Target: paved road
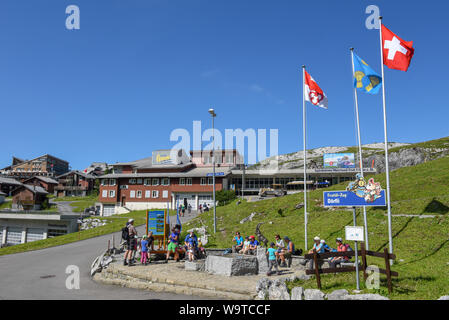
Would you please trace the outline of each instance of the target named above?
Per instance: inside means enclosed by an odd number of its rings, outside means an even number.
[[[190,299],[202,299],[197,297],[178,295],[167,293],[157,293],[113,286],[102,285],[90,280],[90,267],[95,257],[107,248],[107,241],[111,238],[111,234],[65,245],[41,250],[21,253],[10,255],[0,256],[0,299]],[[67,290],[65,283],[68,276],[65,272],[67,265],[75,265],[79,267],[80,273],[80,289]],[[121,233],[114,233],[116,241],[120,240]],[[144,227],[138,227],[138,232],[142,234]],[[181,220],[189,220],[190,216],[186,219]]]

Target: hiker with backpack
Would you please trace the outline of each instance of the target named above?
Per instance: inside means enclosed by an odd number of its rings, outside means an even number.
[[[135,227],[134,226],[134,219],[130,218],[126,226],[122,229],[122,239],[126,241],[125,246],[124,265],[133,266],[134,264],[133,257],[133,253],[136,251],[137,247],[137,231]]]
[[[335,268],[340,264],[343,262],[347,262],[349,261],[349,257],[343,256],[345,257],[333,257],[329,262],[330,269],[331,268]],[[348,244],[344,244],[342,238],[337,238],[336,241],[337,248],[336,251],[339,252],[343,252],[350,251],[352,250]]]

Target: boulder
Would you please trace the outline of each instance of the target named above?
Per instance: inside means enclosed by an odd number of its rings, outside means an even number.
[[[307,300],[324,300],[325,294],[319,290],[317,289],[306,289],[304,292],[304,299]]]
[[[231,276],[250,275],[254,275],[258,274],[258,262],[257,257],[253,256],[247,256],[232,254],[233,255],[220,256],[208,255],[206,259],[205,265],[205,269],[208,273],[222,275]]]
[[[275,279],[272,283],[268,290],[268,294],[269,300],[290,300],[290,296],[286,285],[285,282],[279,280],[279,279]]]
[[[437,300],[449,300],[449,295],[445,295],[447,296],[442,296]]]
[[[343,297],[349,294],[349,292],[345,289],[339,289],[341,290],[336,290],[331,293],[327,295],[327,300],[343,300]]]
[[[265,274],[267,273],[269,268],[267,255],[266,254],[266,249],[261,247],[258,247],[257,250],[256,255],[258,263],[258,274]]]
[[[253,221],[251,220],[255,217],[253,216],[260,215],[260,213],[254,212],[253,212],[250,214],[251,215],[245,218],[240,221],[240,224],[242,224],[249,221]]]
[[[258,292],[264,290],[268,290],[272,283],[272,281],[270,279],[266,278],[260,278],[256,285],[256,292]]]
[[[304,291],[303,287],[294,287],[291,291],[291,300],[303,300],[304,296]]]
[[[190,271],[204,271],[205,269],[205,260],[195,260],[193,261],[185,261],[185,270]]]

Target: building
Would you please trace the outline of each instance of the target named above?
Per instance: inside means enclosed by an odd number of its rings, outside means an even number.
[[[2,204],[5,200],[6,195],[7,197],[6,193],[4,193],[0,191],[0,204]]]
[[[33,177],[28,179],[22,182],[25,184],[33,186],[39,186],[43,188],[46,191],[51,194],[55,193],[54,192],[55,187],[58,185],[58,181],[46,176],[35,176]]]
[[[229,185],[231,189],[235,190],[237,194],[246,194],[244,195],[258,194],[260,188],[267,188],[273,185],[277,185],[287,190],[292,192],[304,190],[304,173],[302,167],[297,169],[282,169],[273,171],[253,169],[246,170],[240,169],[235,169],[231,170],[231,174],[229,180]],[[353,181],[356,174],[361,170],[356,168],[316,168],[316,169],[306,169],[307,181],[307,189],[312,190],[322,186],[328,186],[347,181]],[[364,168],[364,174],[375,174],[377,171],[373,168]]]
[[[69,163],[66,161],[50,155],[48,153],[44,155],[30,160],[24,160],[14,157],[11,165],[0,170],[0,173],[4,175],[22,180],[25,180],[35,176],[50,176],[54,177],[65,173],[69,171]]]
[[[167,208],[168,204],[172,208],[179,204],[190,205],[194,211],[201,204],[213,205],[213,190],[212,163],[208,160],[212,153],[207,151],[205,155],[200,152],[190,152],[191,157],[183,150],[158,150],[153,152],[151,157],[135,161],[112,164],[112,173],[100,177],[100,188],[99,201],[101,205],[101,214],[106,216],[111,214],[127,212],[131,210],[141,210],[155,208]],[[215,182],[217,191],[228,188],[228,177],[231,173],[231,168],[236,167],[240,157],[237,151],[216,150],[217,165]],[[226,158],[227,153],[233,155]]]
[[[48,192],[40,186],[38,186],[23,184],[17,188],[12,191],[12,209],[19,210],[40,210],[43,203],[47,201],[47,196]]]
[[[0,243],[2,247],[40,240],[78,231],[78,225],[77,221],[80,215],[64,215],[53,213],[43,215],[38,213],[28,213],[0,212]]]
[[[83,173],[92,175],[96,176],[100,176],[105,174],[107,170],[112,169],[112,166],[111,166],[104,162],[93,162],[89,167],[83,170]]]
[[[88,174],[75,170],[64,174],[57,177],[58,184],[55,188],[55,195],[59,197],[70,196],[86,196],[90,194],[94,188],[97,177],[93,175]]]
[[[4,192],[6,195],[10,196],[13,190],[18,187],[22,185],[23,184],[19,181],[15,179],[4,177],[0,176],[0,191]]]

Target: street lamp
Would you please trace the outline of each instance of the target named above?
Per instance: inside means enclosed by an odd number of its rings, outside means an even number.
[[[214,212],[214,233],[216,233],[216,209],[215,190],[215,153],[214,148],[215,144],[214,127],[214,119],[216,116],[216,114],[213,108],[210,108],[208,111],[210,114],[212,118],[212,126],[213,140],[212,153],[213,173],[213,200],[214,208],[213,206]]]

